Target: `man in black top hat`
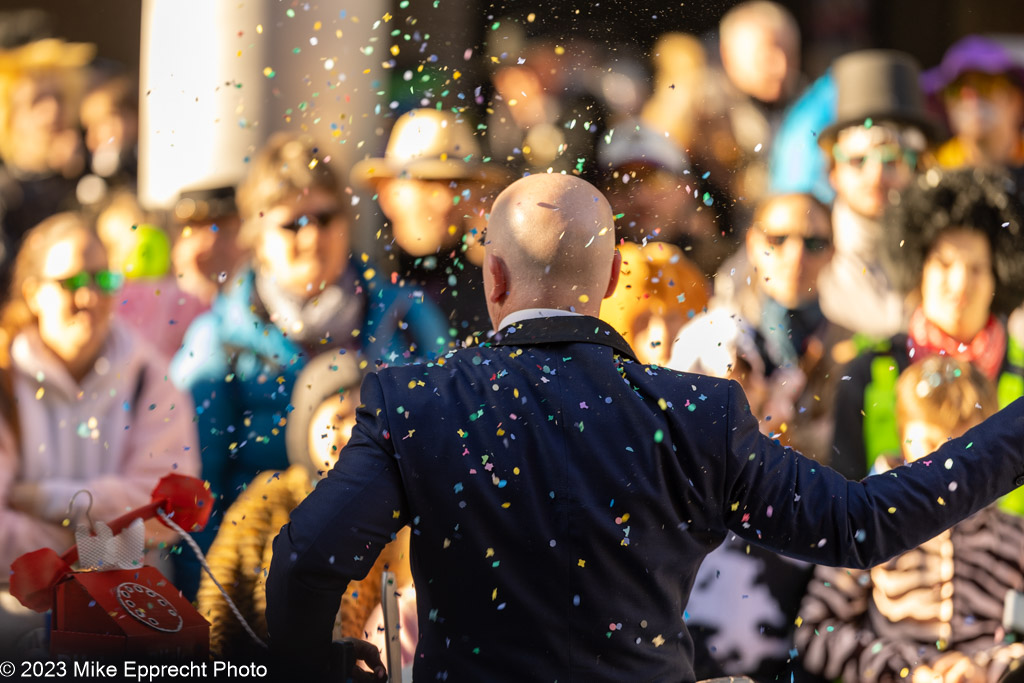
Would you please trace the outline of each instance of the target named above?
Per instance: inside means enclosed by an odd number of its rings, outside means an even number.
[[[820,133],[819,144],[829,157],[829,179],[836,193],[833,215],[835,256],[818,281],[822,311],[831,321],[872,338],[884,339],[905,328],[903,297],[891,286],[891,279],[881,261],[882,217],[889,202],[912,181],[930,141],[938,135],[926,112],[918,80],[919,68],[911,56],[897,51],[867,50],[844,55],[831,67],[838,95],[835,122]]]

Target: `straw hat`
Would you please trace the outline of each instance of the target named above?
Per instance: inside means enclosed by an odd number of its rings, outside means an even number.
[[[507,178],[505,171],[496,165],[483,163],[480,146],[469,123],[451,112],[432,109],[416,109],[400,116],[395,122],[383,157],[372,157],[357,162],[352,168],[350,177],[353,182],[367,184],[383,179],[402,178],[425,180],[458,180],[462,179],[503,180]]]

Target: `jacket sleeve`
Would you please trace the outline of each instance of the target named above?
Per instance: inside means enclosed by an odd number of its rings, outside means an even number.
[[[194,410],[190,397],[177,389],[164,375],[160,366],[146,363],[140,370],[143,374],[141,392],[132,410],[132,417],[129,425],[130,435],[124,453],[119,454],[120,466],[115,473],[98,475],[88,480],[51,479],[39,483],[40,516],[57,523],[66,512],[67,502],[77,490],[85,488],[93,492],[92,516],[98,520],[111,520],[130,510],[149,503],[152,490],[160,478],[171,473],[196,476],[199,472],[197,437],[193,420]],[[152,543],[173,540],[177,535],[161,523],[147,524],[147,539]]]
[[[405,523],[408,513],[387,421],[388,411],[378,378],[371,373],[363,382],[356,427],[337,464],[306,499],[293,511],[290,523],[283,527],[274,542],[271,566],[267,583],[267,621],[272,650],[298,662],[327,662],[333,624],[342,596],[349,582],[366,576],[381,551]]]
[[[730,403],[727,433],[723,435],[726,452],[722,515],[726,525],[746,540],[795,558],[818,564],[868,568],[916,546],[966,518],[1024,482],[1024,399],[1019,399],[957,439],[946,442],[938,451],[913,463],[856,483],[761,434],[738,385],[730,381]]]

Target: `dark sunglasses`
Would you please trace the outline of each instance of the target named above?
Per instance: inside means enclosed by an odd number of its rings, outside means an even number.
[[[72,292],[95,283],[96,288],[107,295],[118,291],[123,284],[124,278],[123,274],[107,270],[100,270],[95,272],[83,271],[67,278],[56,280],[67,291]]]
[[[303,227],[313,222],[318,228],[323,228],[329,225],[340,213],[335,209],[333,209],[311,214],[302,214],[291,221],[280,226],[282,229],[294,232],[298,232]]]
[[[810,253],[820,253],[828,249],[832,243],[830,239],[821,237],[807,236],[801,238],[791,234],[764,234],[764,237],[768,243],[775,247],[781,247],[791,237],[796,237],[802,241],[804,250]]]

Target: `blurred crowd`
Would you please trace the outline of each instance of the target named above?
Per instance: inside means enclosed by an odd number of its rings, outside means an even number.
[[[143,206],[137,196],[139,98],[137,74],[99,58],[90,44],[0,30],[0,163],[0,566],[43,544],[64,551],[79,521],[111,518],[146,502],[156,479],[170,471],[201,476],[218,500],[209,527],[195,536],[221,584],[261,634],[271,541],[291,511],[335,462],[352,429],[362,375],[385,365],[440,361],[452,349],[486,342],[493,333],[483,298],[481,263],[488,209],[498,190],[525,173],[575,173],[603,190],[615,211],[623,278],[601,313],[630,342],[643,362],[740,381],[765,433],[855,480],[922,458],[1024,392],[1024,38],[970,35],[949,46],[939,64],[922,66],[898,50],[861,50],[842,55],[821,75],[801,71],[801,34],[790,11],[770,1],[752,0],[727,11],[714,35],[663,34],[647,55],[610,51],[581,38],[534,40],[512,31],[497,34],[489,50],[515,59],[493,59],[480,103],[450,110],[418,101],[393,113],[385,147],[341,170],[306,132],[270,134],[238,186],[182,186],[172,209]],[[779,681],[996,681],[1024,658],[1024,615],[1003,607],[1024,594],[1024,495],[1013,494],[934,540],[869,572],[819,568],[768,553],[731,536],[705,560],[684,619],[695,642],[698,676],[739,675]],[[256,656],[256,649],[191,551],[152,526],[148,554],[212,623],[212,650],[224,656]],[[338,616],[338,634],[381,639],[379,569],[395,570],[402,597],[404,663],[410,665],[416,630],[406,530],[392,541],[364,582],[349,588]],[[0,639],[31,638],[41,618],[0,592]],[[379,220],[371,235],[361,235],[352,208],[355,193],[372,202]],[[91,511],[68,504],[79,488],[93,493]]]

